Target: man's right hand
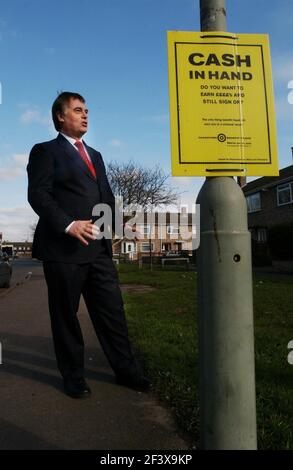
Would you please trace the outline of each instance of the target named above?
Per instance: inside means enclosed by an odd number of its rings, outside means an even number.
[[[80,240],[82,244],[87,246],[89,244],[87,240],[86,239],[94,240],[96,239],[98,234],[99,234],[99,228],[94,225],[91,220],[79,220],[74,222],[70,228],[67,233],[71,236],[76,238]]]

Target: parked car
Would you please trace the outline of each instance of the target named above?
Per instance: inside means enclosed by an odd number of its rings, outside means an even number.
[[[0,287],[2,287],[6,288],[10,287],[10,283],[12,272],[12,266],[9,260],[9,256],[5,253],[3,253],[1,249],[0,252]]]

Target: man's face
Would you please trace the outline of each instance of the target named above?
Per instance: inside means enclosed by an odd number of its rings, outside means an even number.
[[[88,124],[88,110],[86,104],[77,99],[71,98],[69,102],[64,106],[63,113],[58,115],[59,120],[61,125],[60,131],[69,136],[75,138],[79,139],[87,132]]]

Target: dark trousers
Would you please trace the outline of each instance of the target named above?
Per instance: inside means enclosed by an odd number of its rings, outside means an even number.
[[[53,262],[44,262],[43,267],[48,290],[49,307],[54,345],[58,366],[63,377],[79,377],[84,375],[84,343],[81,329],[77,316],[81,294],[83,295],[89,314],[95,330],[105,354],[115,374],[129,374],[136,373],[138,367],[132,353],[128,337],[128,332],[121,293],[118,281],[117,271],[111,258],[103,254],[92,263],[82,264],[73,264]]]

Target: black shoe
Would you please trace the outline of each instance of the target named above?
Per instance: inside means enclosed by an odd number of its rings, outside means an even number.
[[[64,381],[64,387],[66,394],[73,398],[85,398],[91,395],[91,391],[89,387],[85,380],[81,377],[82,378],[65,378]]]
[[[147,392],[151,390],[152,384],[150,380],[142,375],[116,375],[116,383],[119,385],[125,386],[134,390],[142,392]]]

